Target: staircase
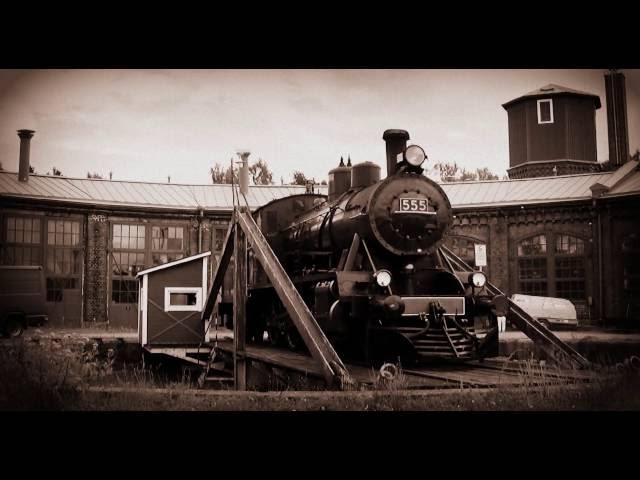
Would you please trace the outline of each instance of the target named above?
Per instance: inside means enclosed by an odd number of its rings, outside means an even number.
[[[578,368],[585,368],[589,366],[590,362],[567,344],[561,340],[554,334],[542,323],[532,317],[521,308],[509,299],[508,301],[511,314],[510,319],[512,323],[535,343],[542,348],[549,357],[560,363],[568,363]],[[474,269],[445,246],[441,246],[440,251],[455,268],[459,271],[473,271]],[[487,280],[486,289],[491,295],[505,295],[499,289]]]

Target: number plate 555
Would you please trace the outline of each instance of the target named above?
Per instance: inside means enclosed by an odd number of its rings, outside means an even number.
[[[399,212],[428,212],[428,200],[424,198],[400,198],[399,207]]]

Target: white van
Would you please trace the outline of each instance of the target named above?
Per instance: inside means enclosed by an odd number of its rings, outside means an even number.
[[[534,296],[521,294],[513,294],[511,300],[531,316],[536,319],[542,322],[548,327],[555,326],[567,326],[578,327],[577,315],[575,307],[570,300],[559,298]]]

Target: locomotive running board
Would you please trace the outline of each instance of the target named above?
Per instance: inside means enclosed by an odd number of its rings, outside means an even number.
[[[502,295],[507,298],[510,310],[513,314],[511,320],[516,326],[520,330],[539,346],[552,358],[559,362],[566,360],[571,364],[580,368],[584,368],[589,366],[590,362],[575,350],[552,333],[546,326],[529,315],[524,310],[509,299],[495,286],[487,280],[485,289],[492,295]],[[449,248],[441,245],[440,252],[445,258],[456,266],[462,271],[473,271],[474,269],[463,260],[452,252]]]

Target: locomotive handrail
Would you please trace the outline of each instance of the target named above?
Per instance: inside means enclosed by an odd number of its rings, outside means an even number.
[[[557,358],[556,353],[560,353],[572,363],[581,368],[589,367],[590,362],[566,343],[561,340],[554,334],[543,324],[535,319],[520,307],[514,303],[511,299],[507,298],[510,309],[514,314],[514,322],[519,329],[553,358]],[[444,255],[464,270],[473,271],[474,269],[454,253],[450,249],[443,245],[440,248]],[[506,297],[503,292],[487,280],[486,287],[487,291],[493,295],[502,295]]]
[[[254,221],[249,212],[237,211],[236,216],[238,226],[244,231],[256,257],[263,267],[273,286],[312,356],[320,367],[327,383],[331,384],[338,380],[344,385],[353,382],[344,364],[319,326],[315,319]]]

